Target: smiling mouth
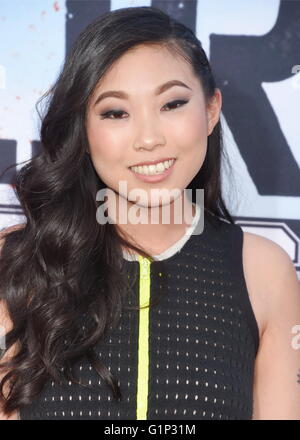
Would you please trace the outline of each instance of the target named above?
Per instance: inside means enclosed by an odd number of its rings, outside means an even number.
[[[173,159],[167,160],[156,164],[133,166],[128,168],[130,169],[136,173],[143,175],[149,176],[154,175],[158,175],[163,173],[167,170],[173,165],[176,160],[174,157]]]

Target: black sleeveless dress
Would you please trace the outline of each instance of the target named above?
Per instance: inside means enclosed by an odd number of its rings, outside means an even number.
[[[157,304],[136,311],[123,308],[118,326],[111,329],[96,347],[96,353],[117,380],[122,394],[121,401],[114,401],[111,390],[85,358],[77,363],[73,370],[76,376],[85,386],[66,381],[57,383],[50,379],[32,403],[20,409],[20,419],[77,420],[203,420],[251,420],[253,411],[253,383],[254,365],[259,343],[259,332],[257,322],[251,306],[244,276],[242,259],[243,233],[241,227],[213,215],[205,209],[203,233],[195,233],[195,223],[189,230],[189,234],[162,254],[161,260],[151,262],[141,257],[136,261],[131,261],[124,255],[123,264],[124,272],[130,274],[133,268],[137,270],[138,276],[128,296],[127,305],[145,305],[159,297]]]

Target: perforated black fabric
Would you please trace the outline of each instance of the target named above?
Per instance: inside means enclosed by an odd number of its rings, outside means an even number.
[[[253,404],[253,382],[254,364],[259,342],[259,330],[250,302],[244,276],[242,259],[243,231],[237,224],[233,225],[206,212],[203,234],[192,236],[175,255],[162,261],[151,262],[151,299],[161,297],[159,303],[149,309],[149,375],[147,409],[147,418],[152,420],[233,419],[247,420],[252,418]],[[118,327],[110,330],[102,342],[97,345],[97,354],[118,380],[123,397],[121,402],[114,401],[110,389],[86,360],[79,361],[74,370],[77,377],[91,389],[69,382],[57,384],[50,380],[32,404],[20,409],[20,419],[98,419],[109,420],[128,419],[135,420],[137,412],[137,392],[139,312],[124,309]],[[128,297],[128,305],[138,304],[139,284],[138,278]],[[124,260],[124,271],[129,273],[134,264],[139,271],[139,262]]]

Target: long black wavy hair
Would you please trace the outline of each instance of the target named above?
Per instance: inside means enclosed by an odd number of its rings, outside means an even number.
[[[153,260],[152,256],[124,240],[113,223],[99,224],[96,220],[96,192],[105,186],[96,172],[87,150],[88,144],[85,124],[88,101],[99,81],[116,60],[134,46],[147,44],[163,46],[190,63],[203,88],[206,102],[214,95],[216,85],[210,65],[200,42],[192,31],[157,8],[151,7],[132,7],[112,11],[101,16],[87,26],[74,43],[54,84],[38,102],[48,98],[43,117],[38,111],[41,121],[40,133],[41,151],[18,170],[15,180],[15,192],[26,218],[24,226],[6,234],[0,258],[0,299],[4,300],[13,327],[6,335],[6,348],[2,350],[2,356],[13,345],[19,347],[13,357],[0,366],[7,372],[0,384],[2,408],[6,415],[31,402],[40,392],[48,378],[60,381],[63,377],[78,383],[71,370],[74,362],[86,356],[98,373],[111,388],[114,399],[121,399],[121,392],[115,377],[97,357],[94,347],[110,326],[118,322],[122,308],[122,296],[132,286],[122,272],[122,244]],[[222,198],[220,171],[222,158],[230,165],[223,148],[221,124],[219,119],[208,139],[207,152],[203,165],[188,187],[192,189],[204,188],[204,209],[234,224]],[[10,383],[10,394],[4,397],[3,389],[6,382]],[[83,333],[81,324],[83,317],[90,324]]]

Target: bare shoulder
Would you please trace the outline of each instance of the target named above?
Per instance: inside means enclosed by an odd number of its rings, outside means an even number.
[[[16,224],[8,227],[1,230],[0,231],[0,240],[3,244],[3,240],[5,239],[5,236],[16,230],[21,229],[23,229],[26,225],[26,223],[19,223],[21,224]]]
[[[252,233],[244,231],[244,248],[246,257],[254,257],[256,261],[262,262],[267,256],[267,260],[265,260],[263,269],[273,271],[271,272],[276,272],[279,268],[283,268],[292,264],[291,258],[284,248],[279,245],[275,242],[265,237]]]
[[[6,330],[7,331],[11,329],[11,324],[8,315],[4,300],[0,298],[0,324],[4,325],[4,326]],[[1,230],[0,233],[0,252],[5,241],[5,237],[10,233],[16,230],[21,229],[27,224],[23,223],[21,224],[17,224],[6,228]]]
[[[275,288],[283,278],[286,282],[286,277],[290,276],[297,279],[297,275],[292,261],[289,255],[282,246],[267,238],[248,232],[244,232],[244,254],[247,261],[252,267],[256,269],[255,276],[265,288],[266,293],[269,287]]]
[[[7,308],[6,301],[0,298],[0,330],[1,330],[0,334],[3,339],[3,335],[10,331],[13,327]],[[8,227],[0,231],[0,252],[6,237],[10,232],[22,228],[27,224],[19,224]],[[19,412],[17,410],[12,413],[8,416],[2,412],[0,407],[0,420],[20,420]],[[4,361],[6,361],[13,356],[16,352],[18,347],[15,344],[7,350],[1,359]],[[4,389],[5,395],[8,391],[7,383],[6,382]],[[0,381],[6,373],[2,371],[1,370],[0,377]]]
[[[244,231],[243,260],[244,272],[251,303],[260,329],[260,337],[263,334],[267,326],[271,311],[285,293],[287,287],[286,283],[289,283],[292,290],[296,288],[298,283],[296,271],[289,255],[280,245],[269,239],[256,234]]]
[[[253,420],[300,420],[299,372],[300,356],[299,330],[300,326],[300,285],[294,265],[289,255],[281,246],[266,238],[250,233],[244,232],[244,243],[243,252],[245,276],[249,285],[249,295],[253,304],[254,311],[258,318],[262,318],[264,329],[255,361],[254,382],[254,391]]]
[[[1,299],[0,302],[0,335],[3,339],[3,335],[9,332],[13,327],[11,320],[8,313],[5,301]],[[0,420],[20,420],[20,415],[18,410],[13,411],[9,416],[3,413],[0,406]],[[1,360],[5,362],[7,361],[16,354],[18,348],[16,344],[12,345],[4,354]],[[3,389],[5,397],[7,395],[9,390],[8,386],[6,381]],[[4,377],[7,372],[1,369],[0,374],[0,381]]]

